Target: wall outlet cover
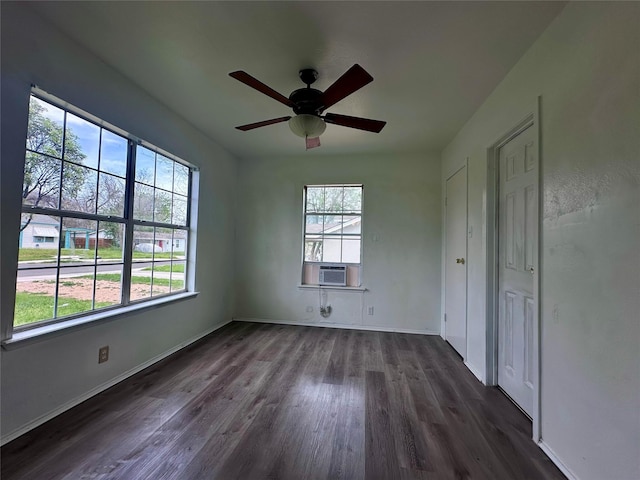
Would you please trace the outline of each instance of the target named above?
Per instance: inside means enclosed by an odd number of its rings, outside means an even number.
[[[104,363],[108,361],[109,357],[109,346],[104,346],[99,349],[98,362],[99,363]]]

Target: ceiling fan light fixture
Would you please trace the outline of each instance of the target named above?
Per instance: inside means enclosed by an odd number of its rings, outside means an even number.
[[[326,123],[319,116],[310,114],[298,114],[290,119],[288,123],[292,132],[296,135],[303,138],[307,137],[311,138],[314,137],[318,137],[326,130]]]

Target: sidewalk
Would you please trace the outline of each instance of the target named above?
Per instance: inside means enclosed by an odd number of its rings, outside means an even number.
[[[61,263],[65,264],[74,262],[86,264],[92,264],[94,263],[93,259],[82,259],[77,256],[61,256]],[[49,260],[31,260],[19,261],[17,265],[32,264],[43,264],[48,265],[57,263],[57,257],[53,257]],[[106,259],[98,258],[95,263],[121,262],[123,260],[117,258],[111,259]],[[151,258],[135,258],[134,262],[151,262],[154,260]],[[177,258],[178,260],[182,260],[182,258]]]
[[[17,276],[17,282],[42,281],[51,280],[55,280],[55,274],[53,275],[41,275],[21,277]],[[139,269],[132,268],[132,276],[141,276],[150,277],[154,273],[150,270],[143,269],[148,267],[144,267]],[[82,277],[94,274],[90,272],[80,272],[78,273],[60,273],[59,278],[67,278]],[[154,278],[171,279],[171,272],[155,272]],[[103,274],[120,274],[122,270],[121,268],[117,268],[117,269],[98,272],[98,275]],[[173,273],[173,280],[184,280],[184,273]]]

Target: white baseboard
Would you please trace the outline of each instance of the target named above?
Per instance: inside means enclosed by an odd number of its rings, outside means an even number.
[[[578,480],[578,477],[562,462],[551,448],[541,439],[537,444],[541,449],[566,477],[570,480]]]
[[[231,322],[233,320],[228,320],[209,329],[185,341],[129,370],[98,386],[39,417],[31,421],[25,425],[7,434],[0,439],[0,446],[5,444],[13,440],[83,402],[122,381],[180,350]]]
[[[486,383],[482,376],[476,369],[476,368],[466,361],[462,362],[480,382],[484,385],[486,385]]]
[[[439,335],[439,332],[427,330],[409,329],[388,327],[384,327],[361,325],[330,323],[306,322],[281,320],[254,318],[233,318],[234,321],[279,324],[302,326],[306,326],[330,328],[376,331],[413,334],[432,335]]]

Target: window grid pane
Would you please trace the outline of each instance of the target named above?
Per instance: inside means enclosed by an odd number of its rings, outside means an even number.
[[[153,221],[154,205],[154,200],[155,196],[153,187],[140,183],[136,182],[134,189],[134,214],[133,212],[134,219],[138,220]]]
[[[143,183],[152,186],[154,185],[155,173],[155,152],[152,151],[144,147],[139,145],[136,150],[136,160],[135,181]]]
[[[125,137],[32,95],[31,100],[26,150],[15,306],[14,328],[22,329],[83,315],[99,309],[125,305],[125,298],[135,301],[185,290],[186,250],[189,232],[188,222],[190,168],[147,147],[135,146]],[[133,216],[124,210],[128,197],[132,200]],[[128,179],[129,164],[134,162],[133,175]],[[127,247],[133,254],[124,255]]]
[[[22,194],[23,194],[23,206],[38,207],[57,209],[59,207],[62,169],[62,161],[51,157],[31,152],[27,152],[25,158],[25,165]]]
[[[321,186],[305,186],[304,238],[303,262],[329,262],[359,264],[361,260],[361,236],[362,186],[348,185],[325,185]]]

